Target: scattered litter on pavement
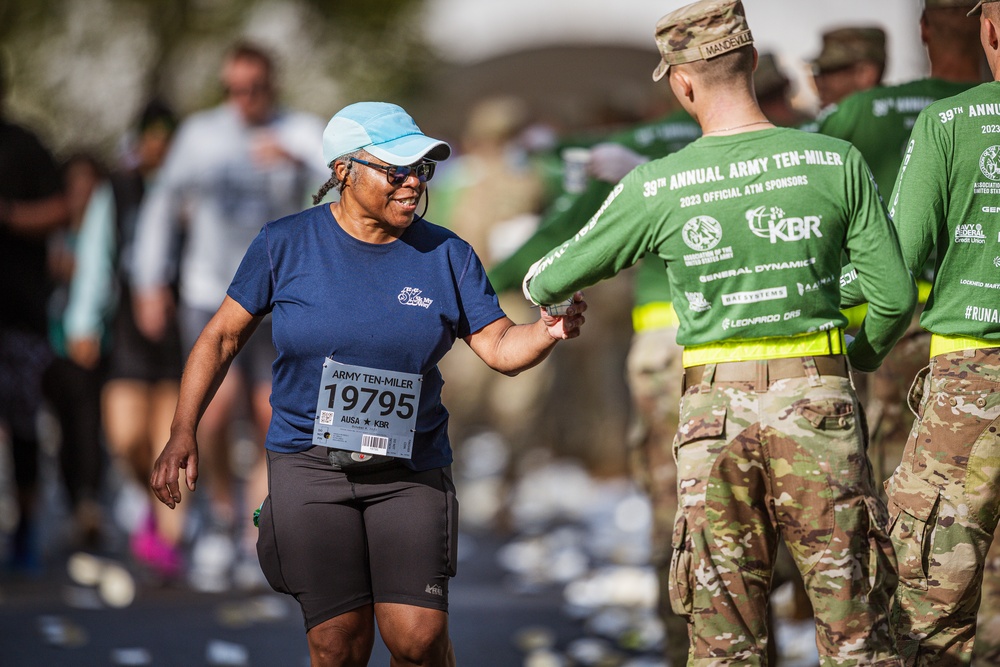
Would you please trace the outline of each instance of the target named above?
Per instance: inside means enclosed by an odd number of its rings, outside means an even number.
[[[786,621],[778,623],[775,631],[777,636],[776,641],[781,650],[782,658],[781,663],[782,667],[812,667],[821,663],[816,645],[815,624],[811,618],[803,621]]]
[[[206,649],[206,660],[207,664],[213,667],[243,667],[249,665],[249,657],[248,652],[245,646],[235,643],[218,640],[212,640],[208,642]]]
[[[91,554],[84,552],[75,552],[67,559],[67,571],[71,579],[77,584],[81,586],[97,586],[100,580],[102,564],[99,558]]]
[[[589,473],[580,461],[559,459],[542,450],[519,454],[519,475],[507,498],[488,498],[488,492],[500,493],[503,455],[495,449],[504,443],[494,434],[479,436],[472,445],[490,461],[474,468],[475,502],[485,508],[507,504],[513,536],[497,551],[497,562],[508,574],[508,590],[524,596],[561,588],[565,602],[562,613],[580,623],[583,636],[559,647],[552,632],[540,627],[523,628],[512,640],[524,654],[524,667],[664,667],[665,629],[657,614],[659,584],[655,570],[650,564],[652,509],[647,497],[627,478],[598,479]],[[775,600],[777,642],[784,667],[809,667],[818,663],[812,622],[788,621],[788,591],[779,591]],[[489,512],[480,511],[476,521]],[[460,476],[456,483],[467,484]]]
[[[85,552],[76,552],[67,559],[67,571],[71,580],[79,586],[68,586],[64,598],[69,606],[82,609],[96,609],[101,607],[101,603],[113,608],[124,608],[133,604],[136,594],[136,585],[134,577],[123,565],[111,559],[101,558]]]
[[[219,593],[227,591],[230,587],[229,570],[236,559],[236,548],[231,537],[223,532],[216,530],[208,530],[195,543],[191,556],[191,567],[188,578],[191,586],[197,591],[207,593]]]
[[[63,590],[63,602],[70,608],[82,610],[96,610],[103,609],[105,605],[96,589],[91,587],[75,586],[66,586]]]
[[[567,663],[566,658],[559,654],[549,649],[539,649],[529,652],[526,656],[522,667],[566,667]]]
[[[538,651],[551,648],[556,644],[556,639],[555,635],[551,629],[541,626],[530,626],[519,629],[514,637],[514,642],[517,647],[524,652]]]
[[[112,561],[105,561],[98,585],[98,592],[104,603],[113,608],[125,608],[132,604],[136,595],[136,586],[135,581],[131,574],[121,565]]]
[[[581,667],[616,667],[622,664],[625,658],[608,642],[602,639],[587,637],[570,641],[566,649],[566,653],[574,665]]]
[[[623,663],[622,667],[668,667],[669,664],[663,658],[648,656],[641,656],[630,659]],[[683,667],[678,665],[673,667]]]
[[[113,649],[111,653],[111,664],[117,667],[144,667],[152,664],[152,657],[148,649],[135,647],[137,648],[125,648]]]
[[[37,623],[38,630],[47,644],[62,648],[78,648],[87,644],[89,640],[87,633],[81,626],[62,616],[50,615],[38,616]]]
[[[258,623],[278,622],[288,617],[290,610],[289,603],[285,599],[276,595],[261,595],[251,599],[228,602],[217,607],[215,615],[221,625],[232,629],[246,627]]]

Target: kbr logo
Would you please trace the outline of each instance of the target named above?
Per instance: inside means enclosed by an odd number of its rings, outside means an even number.
[[[699,215],[685,223],[682,229],[682,238],[691,249],[698,251],[706,251],[715,247],[721,239],[722,235],[721,224],[714,218],[703,215]]]
[[[793,217],[785,217],[785,212],[778,207],[769,207],[762,206],[746,211],[745,217],[752,232],[759,237],[769,239],[773,245],[779,241],[790,242],[808,239],[813,237],[822,238],[822,234],[820,230],[821,217],[817,216]]]

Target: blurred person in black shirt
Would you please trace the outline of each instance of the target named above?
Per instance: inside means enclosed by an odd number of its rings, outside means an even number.
[[[68,215],[59,169],[53,157],[32,132],[5,119],[2,104],[5,95],[4,64],[0,60],[0,265],[4,282],[0,290],[0,436],[9,442],[13,459],[19,514],[7,560],[12,568],[31,569],[39,566],[32,530],[38,483],[38,437],[36,419],[41,400],[41,378],[51,358],[47,338],[46,305],[52,288],[46,264],[46,241],[49,234],[65,225]]]

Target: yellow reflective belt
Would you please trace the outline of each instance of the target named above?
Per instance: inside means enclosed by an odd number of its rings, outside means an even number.
[[[671,302],[652,302],[633,307],[632,314],[633,328],[635,332],[643,332],[648,330],[679,326],[679,320]]]
[[[925,280],[919,279],[916,282],[918,290],[918,302],[922,304],[927,303],[931,290],[933,284]]]
[[[684,368],[712,363],[806,356],[815,356],[833,354],[843,354],[846,350],[843,332],[839,329],[806,334],[797,336],[734,340],[684,347],[682,359]]]
[[[848,319],[847,326],[848,329],[856,329],[860,328],[869,308],[867,303],[863,303],[858,305],[841,311]]]
[[[971,349],[991,348],[1000,347],[1000,341],[980,339],[968,337],[951,336],[936,334],[932,334],[930,348],[930,356],[933,357],[942,354],[964,350]]]

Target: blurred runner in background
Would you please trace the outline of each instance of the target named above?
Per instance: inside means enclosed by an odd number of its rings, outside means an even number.
[[[107,377],[102,396],[104,429],[110,452],[127,479],[152,498],[147,485],[154,457],[169,435],[169,423],[176,405],[182,359],[179,331],[174,312],[169,313],[158,338],[147,338],[136,326],[129,268],[133,257],[137,215],[145,193],[153,186],[178,122],[172,110],[159,100],[151,100],[142,109],[125,163],[98,186],[90,201],[79,237],[79,251],[66,320],[67,347],[88,355],[107,349]],[[157,501],[138,511],[135,525],[129,525],[131,554],[155,576],[170,580],[182,574],[183,512],[171,512]],[[181,238],[180,228],[163,254],[173,253],[171,290],[176,295],[176,271]]]
[[[173,240],[183,219],[189,220],[180,263],[179,319],[183,346],[188,350],[218,307],[246,249],[264,223],[303,209],[309,195],[328,176],[319,149],[323,125],[319,118],[279,107],[275,65],[270,55],[259,46],[244,42],[231,47],[221,68],[226,101],[213,109],[194,114],[181,124],[155,186],[146,196],[138,222],[132,266],[137,326],[148,339],[161,339],[171,320],[175,258]],[[271,365],[275,357],[268,318],[264,321],[234,364],[200,424],[211,500],[208,521],[194,547],[191,580],[200,590],[226,589],[233,559],[237,558],[236,577],[251,585],[258,576],[252,529],[247,531],[252,513],[266,494],[265,466],[260,447],[270,421]],[[257,458],[241,498],[236,487],[229,457],[234,417],[248,397]],[[242,536],[239,549],[234,551],[233,538]]]
[[[3,103],[6,92],[6,64],[0,56],[0,264],[5,284],[0,291],[0,436],[8,442],[12,453],[18,508],[12,541],[2,559],[9,567],[19,570],[37,571],[41,564],[35,524],[39,476],[39,437],[36,420],[42,399],[42,376],[52,357],[47,338],[47,305],[53,284],[47,269],[47,237],[68,223],[68,210],[58,166],[50,153],[32,132],[8,120],[4,115]]]
[[[69,224],[50,238],[49,251],[50,271],[57,285],[49,301],[49,339],[55,355],[43,378],[43,391],[59,427],[59,466],[72,521],[71,533],[65,546],[94,550],[101,548],[104,535],[104,513],[100,497],[106,464],[106,456],[102,439],[100,395],[105,373],[105,351],[100,344],[90,345],[70,336],[81,304],[81,293],[71,288],[77,277],[81,255],[85,250],[82,238],[87,209],[97,186],[106,178],[106,168],[93,152],[76,152],[64,161],[63,175],[69,212]]]

